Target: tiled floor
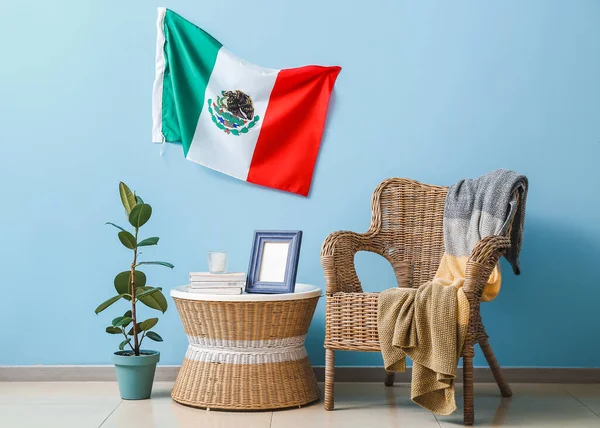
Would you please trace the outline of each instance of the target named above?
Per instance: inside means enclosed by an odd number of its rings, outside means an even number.
[[[412,403],[409,398],[409,385],[400,384],[386,389],[382,384],[366,383],[336,383],[336,411],[326,413],[321,402],[299,409],[270,412],[256,412],[250,413],[209,411],[182,406],[172,401],[170,397],[171,383],[156,382],[152,399],[141,401],[120,401],[116,384],[108,382],[66,382],[61,383],[0,383],[0,428],[38,427],[51,428],[119,428],[177,428],[182,427],[205,428],[262,428],[379,427],[410,428],[446,427],[462,425],[461,409],[451,416],[444,417],[436,416]],[[494,384],[477,384],[476,389],[476,426],[545,427],[600,427],[600,385],[513,384],[514,397],[507,399],[501,398]]]

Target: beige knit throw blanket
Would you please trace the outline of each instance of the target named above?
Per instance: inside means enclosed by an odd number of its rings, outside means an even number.
[[[468,301],[461,287],[462,282],[452,284],[446,280],[438,278],[416,288],[398,288],[385,290],[380,295],[378,303],[378,329],[380,345],[386,370],[400,372],[406,371],[406,355],[413,360],[411,390],[411,399],[424,408],[441,415],[448,415],[456,409],[454,387],[457,366],[466,336],[469,313]]]

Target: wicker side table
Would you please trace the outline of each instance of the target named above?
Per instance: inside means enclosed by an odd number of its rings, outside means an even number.
[[[205,295],[187,292],[187,286],[177,287],[171,291],[189,341],[189,346],[172,392],[172,398],[179,403],[196,407],[233,410],[262,410],[300,406],[318,400],[320,394],[313,371],[304,346],[304,342],[321,290],[311,285],[297,284],[295,293],[279,294]]]

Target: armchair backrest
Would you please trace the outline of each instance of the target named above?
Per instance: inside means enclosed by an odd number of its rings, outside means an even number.
[[[445,200],[448,188],[440,186],[424,184],[413,180],[401,178],[391,178],[382,182],[375,190],[372,199],[372,218],[369,232],[376,234],[385,255],[393,264],[396,268],[404,263],[410,268],[411,286],[418,286],[432,279],[435,274],[444,251],[443,232],[443,220]]]

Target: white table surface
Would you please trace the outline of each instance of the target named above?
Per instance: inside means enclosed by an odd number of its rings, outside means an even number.
[[[234,295],[223,295],[188,292],[189,285],[184,285],[173,288],[170,292],[171,297],[182,299],[203,301],[272,301],[293,300],[306,299],[321,296],[321,289],[315,286],[307,284],[301,284],[297,283],[295,289],[295,293],[269,294],[246,293]]]

